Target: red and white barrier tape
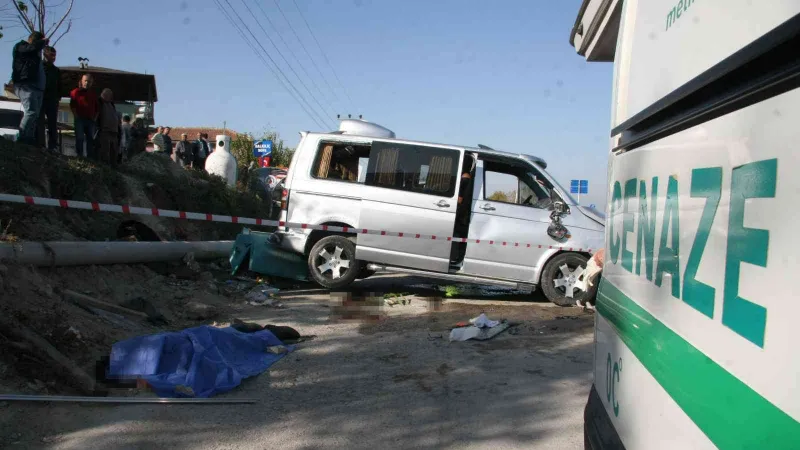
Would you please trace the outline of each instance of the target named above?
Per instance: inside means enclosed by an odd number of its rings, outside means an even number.
[[[180,211],[98,203],[7,194],[0,194],[0,202],[6,202],[33,205],[118,213],[138,215],[146,215],[171,218],[263,226],[269,226],[340,232],[356,234],[365,234],[405,238],[448,241],[477,244],[495,245],[509,247],[547,249],[558,249],[591,253],[593,249],[552,245],[548,245],[491,240],[461,238],[457,237],[419,234],[326,225],[318,225],[278,221],[265,219]]]

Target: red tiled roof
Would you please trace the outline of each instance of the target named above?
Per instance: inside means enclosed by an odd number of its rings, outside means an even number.
[[[173,141],[177,141],[181,139],[181,134],[187,133],[190,140],[196,140],[198,133],[207,133],[210,141],[214,141],[216,136],[221,134],[225,134],[234,138],[241,133],[228,129],[223,130],[222,128],[204,127],[172,127],[169,134]],[[154,130],[149,136],[150,140],[155,133]]]

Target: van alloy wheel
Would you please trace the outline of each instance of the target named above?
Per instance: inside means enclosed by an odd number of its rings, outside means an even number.
[[[352,283],[360,272],[363,263],[355,259],[355,243],[346,237],[339,235],[333,235],[322,238],[314,244],[308,255],[308,267],[309,273],[315,282],[324,288],[335,289],[344,287]]]
[[[559,306],[574,306],[578,300],[581,304],[593,301],[597,291],[597,282],[590,286],[585,278],[586,268],[589,258],[582,254],[565,252],[557,254],[546,263],[542,271],[539,284],[548,300]]]
[[[582,278],[585,271],[585,267],[578,266],[573,269],[570,269],[567,264],[563,264],[559,267],[560,271],[557,278],[553,280],[554,286],[563,292],[567,298],[575,298],[574,294],[576,289],[580,292],[586,292],[588,288],[586,280]]]
[[[324,248],[319,252],[318,257],[323,259],[325,262],[317,267],[321,274],[326,275],[329,271],[332,279],[337,279],[341,277],[342,273],[342,269],[346,270],[350,268],[351,261],[342,255],[343,249],[336,245],[332,253],[328,252],[328,248]]]

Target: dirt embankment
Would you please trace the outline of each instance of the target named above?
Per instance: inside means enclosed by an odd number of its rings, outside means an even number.
[[[224,261],[186,263],[181,262],[144,265],[121,265],[56,268],[38,268],[0,264],[0,393],[85,394],[74,376],[70,376],[39,347],[21,334],[21,330],[37,335],[92,379],[95,379],[97,362],[108,355],[114,343],[134,336],[152,334],[168,330],[179,330],[203,324],[226,323],[245,307],[245,293],[254,283],[229,281],[229,268]],[[64,292],[74,293],[137,312],[139,316],[122,314],[117,310],[76,301]]]
[[[237,216],[267,218],[269,204],[254,194],[228,188],[220,177],[211,176],[202,171],[184,170],[164,155],[144,153],[115,169],[80,158],[70,158],[52,154],[0,139],[0,193],[26,195],[84,201]],[[126,238],[136,230],[135,223],[144,224],[148,229],[139,227],[139,240],[146,240],[153,237],[146,234],[149,228],[160,240],[206,240],[233,239],[241,230],[241,225],[192,221],[149,216],[126,215],[0,203],[0,231],[21,240],[79,240],[100,241]]]
[[[86,393],[74,375],[82,372],[94,380],[96,363],[109,353],[112,344],[128,337],[184,328],[227,318],[244,301],[236,297],[245,293],[230,291],[227,261],[212,263],[100,266],[61,268],[31,268],[0,261],[0,393]],[[248,217],[266,217],[268,204],[256,195],[228,188],[222,179],[200,171],[184,170],[163,155],[142,154],[115,169],[83,159],[50,154],[39,150],[0,139],[0,192],[13,194]],[[4,203],[0,203],[0,241],[97,240],[209,240],[232,239],[242,230],[242,225],[192,221],[149,216],[139,216]],[[79,304],[65,294],[66,290],[114,305],[138,309],[140,313],[156,311],[164,320],[153,321],[147,318],[121,315]],[[191,302],[209,306],[201,308]],[[76,371],[65,370],[71,365]]]

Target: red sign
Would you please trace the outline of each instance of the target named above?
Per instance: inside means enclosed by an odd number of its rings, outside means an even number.
[[[265,167],[269,167],[271,156],[267,156],[263,157],[260,157],[259,160],[259,166],[263,168]]]

